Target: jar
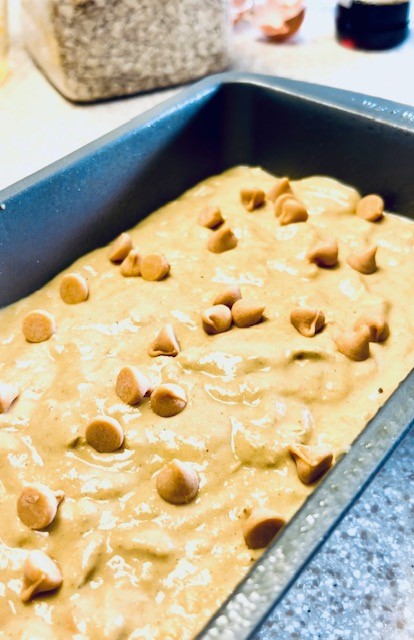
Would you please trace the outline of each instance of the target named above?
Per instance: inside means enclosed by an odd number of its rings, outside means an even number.
[[[388,49],[398,45],[407,37],[409,30],[409,0],[338,0],[336,11],[336,26],[337,38],[341,44],[348,47],[369,50],[379,50]]]
[[[31,56],[49,79],[64,96],[74,101],[84,102],[124,95],[183,83],[226,68],[229,62],[229,13],[227,0],[110,0],[22,0],[22,20],[25,42]]]

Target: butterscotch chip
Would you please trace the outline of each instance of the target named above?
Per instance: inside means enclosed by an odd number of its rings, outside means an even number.
[[[292,444],[289,449],[292,456],[295,462],[298,476],[303,483],[308,485],[314,482],[327,472],[331,468],[333,460],[333,453],[331,448],[324,444],[316,445]]]
[[[290,224],[304,222],[308,219],[308,213],[304,205],[301,202],[291,197],[283,201],[281,205],[280,212],[278,216],[280,225],[284,226]],[[276,208],[279,198],[275,204],[275,208]],[[284,197],[283,195],[278,198]]]
[[[286,192],[278,196],[274,201],[274,213],[276,217],[279,217],[283,211],[284,203],[289,201],[292,200],[296,201],[296,200],[293,194]]]
[[[35,550],[30,552],[24,564],[23,571],[23,584],[20,598],[23,602],[27,602],[37,594],[51,591],[57,589],[63,583],[63,578],[58,564],[47,554],[43,551]]]
[[[248,300],[240,299],[235,302],[232,307],[231,312],[234,324],[240,328],[246,328],[259,323],[262,319],[265,306]]]
[[[373,245],[362,250],[356,251],[350,254],[347,259],[348,264],[355,270],[361,273],[366,275],[374,273],[377,268],[376,259],[377,245]]]
[[[309,251],[307,255],[309,261],[316,264],[320,267],[332,267],[336,265],[338,260],[338,244],[335,238],[323,240],[313,246]]]
[[[370,342],[383,342],[389,337],[389,326],[384,314],[381,311],[373,310],[365,313],[358,318],[355,323],[354,328],[358,329],[362,326],[368,327],[370,334]]]
[[[290,319],[291,323],[299,333],[307,337],[312,337],[323,328],[325,321],[324,313],[320,310],[306,307],[296,307],[290,314]]]
[[[215,305],[205,310],[202,315],[202,322],[204,331],[211,335],[224,332],[230,329],[232,322],[232,314],[230,309],[226,305],[220,304],[219,305]]]
[[[274,203],[279,196],[283,194],[288,194],[292,195],[293,194],[289,180],[287,177],[283,177],[275,183],[271,188],[267,194],[267,199]]]
[[[349,331],[335,337],[335,340],[338,351],[350,359],[356,361],[362,361],[367,359],[370,355],[369,344],[371,335],[369,329],[366,325],[362,325],[359,329],[353,331]]]
[[[35,530],[39,530],[43,529],[51,524],[55,518],[58,506],[64,497],[64,493],[60,491],[55,492],[45,485],[39,483],[28,485],[23,488],[17,502],[17,510],[20,520],[27,526]]]
[[[64,275],[61,281],[59,290],[62,300],[67,304],[78,304],[87,300],[89,293],[88,283],[85,277],[76,273],[70,273]]]
[[[120,424],[116,419],[106,416],[99,416],[95,418],[87,425],[85,434],[87,442],[91,446],[97,451],[101,453],[110,453],[116,451],[122,446],[124,439],[124,435],[123,430]]]
[[[165,278],[168,274],[170,270],[170,266],[168,262],[165,257],[161,254],[150,254],[143,257],[141,261],[141,274],[144,279],[150,281],[159,281]]]
[[[124,260],[121,264],[120,269],[120,273],[125,277],[137,277],[141,275],[141,257],[137,250],[132,249]]]
[[[156,482],[157,491],[162,499],[169,503],[177,505],[186,504],[190,502],[197,496],[199,489],[199,478],[197,473],[190,464],[176,459],[174,459],[169,463],[159,472]]]
[[[200,225],[210,229],[213,229],[223,224],[224,220],[220,209],[216,206],[206,206],[201,212],[198,218],[198,222]]]
[[[247,211],[251,212],[257,208],[261,207],[265,201],[265,194],[263,190],[259,189],[242,189],[240,192],[241,203]]]
[[[133,245],[131,236],[127,233],[122,233],[115,241],[111,247],[109,253],[109,258],[111,262],[118,263],[122,262],[127,256],[132,249]]]
[[[187,398],[185,390],[179,385],[171,383],[163,383],[154,389],[150,397],[151,407],[156,414],[162,417],[172,417],[183,411],[187,403]]]
[[[246,545],[252,549],[259,549],[267,547],[280,530],[286,523],[286,519],[275,512],[265,508],[256,508],[251,513],[245,522],[243,528],[243,534]]]
[[[56,327],[54,317],[49,312],[42,310],[35,310],[28,313],[23,320],[22,327],[22,331],[27,341],[33,343],[39,343],[47,340],[56,332]]]
[[[118,373],[116,384],[116,392],[119,398],[128,405],[134,405],[140,403],[148,393],[150,386],[148,378],[135,367],[131,366],[125,366]]]
[[[373,222],[380,220],[383,216],[384,208],[384,202],[381,196],[377,194],[369,194],[361,199],[357,204],[356,213],[358,216],[368,221]]]
[[[209,239],[207,245],[208,250],[214,253],[218,254],[232,249],[237,246],[237,239],[234,233],[230,227],[226,224],[224,224],[211,234]]]
[[[234,303],[242,297],[241,291],[239,286],[235,285],[228,287],[219,293],[215,298],[212,305],[225,305],[231,309]]]
[[[2,382],[0,382],[0,414],[7,412],[14,401],[19,395],[19,389],[14,385]]]
[[[153,357],[164,355],[173,357],[177,356],[180,351],[180,345],[175,335],[173,327],[171,324],[167,323],[161,330],[149,347],[148,354]]]

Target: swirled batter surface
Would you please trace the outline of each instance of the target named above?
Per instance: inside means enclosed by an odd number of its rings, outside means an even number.
[[[39,291],[0,312],[0,380],[18,385],[21,395],[0,419],[0,637],[26,640],[185,639],[192,637],[214,612],[262,552],[247,549],[241,530],[249,508],[270,507],[289,519],[313,490],[300,482],[287,447],[293,442],[330,444],[337,460],[414,365],[414,307],[411,300],[414,259],[414,223],[389,213],[377,224],[356,217],[357,191],[325,177],[312,177],[291,183],[296,196],[306,204],[310,218],[304,223],[280,226],[270,203],[249,214],[240,203],[241,187],[270,188],[276,179],[259,169],[240,167],[205,181],[144,220],[130,232],[136,247],[146,253],[163,252],[172,266],[170,276],[159,282],[122,277],[119,267],[108,262],[108,249],[99,249],[77,261],[70,269],[87,277],[91,291],[87,302],[67,306],[59,296],[60,275]],[[146,402],[134,407],[122,403],[115,392],[116,375],[124,365],[135,365],[154,382],[178,382],[187,391],[188,405],[178,416],[159,418]],[[208,335],[202,330],[201,315],[225,284],[239,283],[244,297],[266,305],[264,322],[245,329],[235,328],[218,335]],[[357,315],[378,304],[389,320],[390,336],[384,343],[370,344],[370,358],[358,363],[337,351],[333,336],[351,327]],[[54,523],[44,531],[31,531],[17,517],[16,502],[24,484],[38,482],[66,493]],[[59,562],[64,581],[58,592],[21,603],[22,565],[30,549],[43,549]],[[190,505],[176,506],[164,502],[156,491],[156,473],[173,457],[193,464],[201,479],[199,495]],[[217,204],[239,239],[236,249],[215,255],[205,248],[211,231],[196,224],[199,212],[207,204]],[[85,425],[98,413],[117,418],[125,431],[125,446],[115,453],[98,453],[84,441]],[[36,345],[26,342],[20,328],[23,317],[32,309],[44,309],[53,314],[58,330],[49,340]],[[322,309],[326,319],[324,330],[311,339],[300,335],[289,321],[290,311],[300,303]],[[306,260],[307,249],[324,235],[335,236],[339,245],[339,267],[324,270]],[[177,357],[149,357],[147,348],[165,322],[172,323],[182,349]],[[377,272],[364,276],[346,264],[347,253],[365,243],[377,243]]]

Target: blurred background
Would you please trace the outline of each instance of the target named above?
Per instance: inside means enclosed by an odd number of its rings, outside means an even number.
[[[369,52],[342,46],[335,38],[335,0],[284,0],[288,18],[305,7],[304,19],[298,31],[282,42],[265,36],[262,29],[270,22],[277,31],[283,18],[274,12],[263,13],[262,0],[256,3],[259,17],[248,11],[253,3],[249,0],[233,0],[232,6],[225,0],[132,0],[115,0],[109,3],[104,0],[8,0],[9,50],[7,70],[4,63],[0,70],[4,82],[0,86],[0,151],[4,161],[0,174],[0,189],[120,125],[176,92],[178,87],[147,91],[152,83],[159,86],[177,85],[196,77],[224,69],[242,70],[282,76],[353,90],[414,105],[414,86],[411,78],[414,59],[413,36],[409,35],[401,45],[386,51]],[[88,100],[89,92],[97,97],[139,91],[138,95],[94,104],[76,104],[64,98],[47,78],[64,91]],[[113,26],[108,35],[103,26],[108,17]],[[95,82],[97,75],[107,74],[104,82]],[[24,6],[24,20],[20,19],[20,3]],[[128,76],[128,82],[119,82],[120,74]],[[164,42],[167,33],[172,33],[171,41]],[[6,0],[0,0],[0,7],[6,7]],[[110,42],[106,48],[102,44],[103,39]],[[116,59],[113,68],[107,62]],[[184,44],[178,48],[179,37]],[[230,18],[238,22],[230,25]]]

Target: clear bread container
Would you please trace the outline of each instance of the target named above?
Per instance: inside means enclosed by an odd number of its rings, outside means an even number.
[[[105,0],[22,0],[21,5],[23,30],[26,46],[31,56],[48,78],[64,96],[74,101],[87,102],[185,83],[199,77],[225,69],[229,61],[229,13],[227,0]]]

